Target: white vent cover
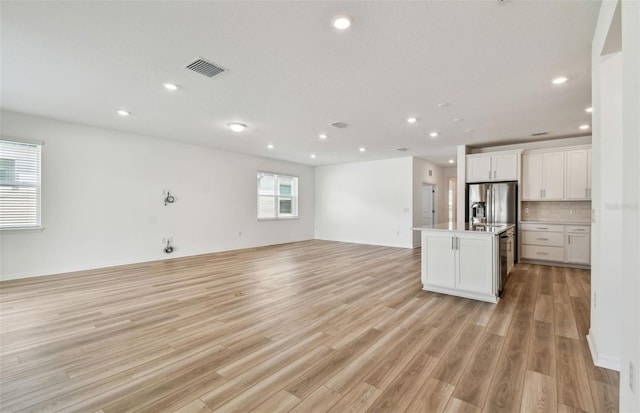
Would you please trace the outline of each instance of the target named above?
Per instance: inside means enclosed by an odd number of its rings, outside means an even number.
[[[344,129],[345,128],[350,128],[348,127],[352,126],[347,123],[343,122],[333,122],[335,123],[331,123],[330,125],[336,128]]]
[[[185,67],[189,69],[208,77],[213,77],[221,73],[226,71],[226,69],[209,62],[201,58],[199,58]]]

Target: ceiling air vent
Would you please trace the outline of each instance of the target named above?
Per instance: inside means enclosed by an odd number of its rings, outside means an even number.
[[[352,126],[347,123],[343,122],[333,122],[335,123],[331,123],[330,125],[336,128],[344,129],[345,128],[350,128],[348,127]]]
[[[404,147],[399,147],[401,148],[396,148],[396,151],[404,152],[408,150],[408,148]]]
[[[548,134],[548,131],[543,131],[541,132],[531,133],[530,136],[542,136]]]
[[[185,67],[189,69],[208,77],[213,77],[221,73],[226,71],[226,69],[213,64],[201,58],[199,58]]]

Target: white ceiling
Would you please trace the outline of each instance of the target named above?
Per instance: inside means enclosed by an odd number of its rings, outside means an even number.
[[[577,128],[592,121],[584,110],[591,100],[590,46],[600,2],[596,1],[490,1],[334,2],[196,2],[178,1],[156,2],[1,2],[1,104],[4,109],[312,165],[318,165],[415,155],[443,165],[454,156],[456,144],[478,145],[529,141],[533,132],[550,131],[544,138],[591,134]],[[229,69],[223,74],[210,79],[184,68],[198,56]],[[329,23],[337,13],[353,17],[353,27],[339,34]],[[237,135],[225,126],[230,120],[248,124],[248,129]],[[564,85],[551,85],[551,79],[562,74],[571,79]],[[328,124],[341,120],[352,125],[350,129],[335,129]],[[181,88],[174,93],[163,89],[162,82],[173,82]],[[127,109],[133,114],[126,118],[116,115],[116,109]],[[420,120],[411,126],[405,119],[412,114]],[[322,131],[330,136],[325,142],[317,138]],[[428,136],[434,129],[441,133],[436,139]]]

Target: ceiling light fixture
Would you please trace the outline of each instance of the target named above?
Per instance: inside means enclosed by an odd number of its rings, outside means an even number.
[[[315,159],[316,157],[316,155],[315,154],[311,154],[310,157],[310,158]]]
[[[590,128],[590,125],[585,124],[578,127],[580,128],[578,129],[585,130]]]
[[[585,112],[590,113],[594,112],[593,111],[593,108],[591,107],[589,107],[585,109]]]
[[[172,83],[163,83],[164,88],[170,91],[176,91],[178,88],[178,86]]]
[[[319,134],[318,137],[322,140],[324,140],[328,138],[329,137],[325,134]]]
[[[244,124],[237,122],[231,122],[227,123],[227,125],[231,130],[238,133],[243,131],[243,130],[248,127]]]
[[[351,18],[347,16],[343,15],[339,15],[341,16],[337,16],[332,20],[332,24],[336,29],[340,30],[344,30],[348,29],[351,25]]]
[[[415,123],[417,122],[417,118],[413,117],[409,117],[408,119],[407,117],[407,122],[411,124]]]
[[[268,144],[267,147],[269,149],[274,149],[274,145],[272,144]]]
[[[454,162],[453,158],[452,160],[451,158],[448,162],[451,164],[455,163]]]
[[[118,114],[121,116],[129,116],[131,113],[125,110],[118,110],[117,113]]]
[[[562,76],[554,79],[552,81],[553,84],[557,85],[565,83],[568,79],[567,77]]]
[[[443,103],[438,103],[438,107],[442,108],[447,107],[451,104],[447,102],[441,102]]]
[[[364,147],[360,147],[359,150],[361,152],[365,152],[366,150],[366,148]]]
[[[460,122],[464,120],[465,119],[458,117],[460,118],[454,118],[453,121],[456,122]]]
[[[435,131],[434,131],[429,134],[429,136],[434,138],[439,136],[439,133]]]

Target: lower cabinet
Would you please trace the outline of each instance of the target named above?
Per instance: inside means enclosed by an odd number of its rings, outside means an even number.
[[[496,302],[495,273],[497,259],[496,240],[494,236],[490,234],[441,233],[423,231],[422,236],[422,282],[425,290],[435,291],[493,302]]]
[[[590,225],[570,225],[531,223],[521,223],[521,257],[524,259],[547,261],[557,263],[579,264],[586,265],[590,264]]]

